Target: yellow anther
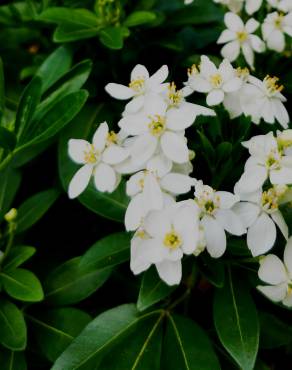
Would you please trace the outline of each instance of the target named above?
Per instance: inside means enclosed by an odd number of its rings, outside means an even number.
[[[173,82],[169,84],[168,89],[168,94],[169,106],[178,106],[181,102],[183,97],[182,92],[181,90],[177,90],[174,82]]]
[[[113,131],[111,131],[108,133],[107,140],[107,144],[117,144],[118,142],[118,138],[117,134]]]
[[[165,128],[165,122],[166,124],[165,118],[159,115],[155,115],[152,119],[152,120],[149,124],[150,133],[154,136],[159,136],[164,132]]]
[[[164,238],[163,244],[170,249],[175,249],[179,248],[182,244],[182,240],[178,233],[176,233],[173,229],[171,232],[166,234]]]
[[[250,73],[249,69],[247,67],[243,68],[239,67],[236,69],[236,73],[239,78],[246,79],[249,77]]]
[[[214,88],[219,88],[221,85],[223,81],[222,76],[218,73],[219,74],[215,74],[210,77],[210,82]]]
[[[193,64],[189,69],[188,67],[187,71],[188,76],[194,76],[198,74],[199,74],[199,66],[198,66],[195,64]]]
[[[138,93],[142,91],[144,87],[145,83],[145,79],[142,77],[140,77],[136,79],[131,81],[129,84],[129,87],[134,90],[134,91]]]
[[[92,144],[88,147],[90,148],[86,151],[84,151],[84,158],[85,162],[89,164],[95,164],[98,158],[98,152],[95,148],[93,144]]]
[[[280,13],[281,14],[278,14],[274,21],[274,24],[275,28],[279,29],[280,31],[282,28],[282,26],[284,18],[284,14]]]
[[[266,162],[266,167],[269,169],[275,169],[279,167],[280,163],[281,155],[279,151],[277,150],[271,150],[271,151],[268,156]]]
[[[273,211],[278,209],[278,195],[276,189],[273,187],[263,192],[262,195],[262,200],[261,198],[263,209],[264,207],[266,211]]]
[[[277,77],[272,77],[268,75],[264,78],[264,82],[269,93],[273,94],[279,92],[281,92],[284,88],[284,86],[282,85],[278,85],[279,78]]]
[[[240,43],[242,43],[246,41],[248,37],[248,35],[246,31],[240,31],[235,34],[237,34],[237,38]]]
[[[146,239],[147,237],[147,235],[145,231],[144,230],[140,230],[136,232],[135,236],[141,239]]]

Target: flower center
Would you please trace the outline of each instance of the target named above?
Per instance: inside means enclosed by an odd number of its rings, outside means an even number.
[[[99,152],[95,149],[93,144],[91,144],[86,152],[85,150],[84,153],[84,158],[85,162],[89,164],[93,164],[97,162],[99,154]]]
[[[264,82],[267,90],[269,94],[274,94],[278,92],[281,92],[284,88],[284,86],[278,84],[279,78],[277,77],[271,77],[268,75],[264,78]]]
[[[247,40],[248,36],[247,32],[245,31],[240,31],[235,34],[237,34],[237,38],[240,43],[244,43]]]
[[[197,198],[197,203],[199,206],[203,211],[204,212],[208,214],[213,215],[216,210],[220,207],[220,196],[216,195],[214,190],[212,189],[205,189]]]
[[[169,107],[175,107],[179,106],[183,98],[181,90],[177,90],[174,82],[173,82],[169,84],[168,89],[168,103]]]
[[[145,83],[145,79],[142,77],[140,77],[136,79],[131,81],[129,84],[129,87],[135,91],[137,93],[141,93],[144,87]]]
[[[195,64],[194,64],[189,68],[188,68],[187,72],[189,77],[192,76],[198,75],[199,73],[199,67]]]
[[[118,138],[117,134],[113,131],[111,131],[108,133],[107,140],[107,144],[109,145],[113,144],[117,144],[118,142]]]
[[[275,188],[271,188],[262,193],[262,198],[261,200],[263,209],[268,212],[272,212],[278,209],[278,196],[277,192]]]
[[[163,239],[163,244],[170,249],[174,250],[175,249],[179,248],[182,244],[182,240],[178,233],[177,233],[173,230],[169,233],[165,234],[164,241]]]
[[[269,154],[266,161],[266,167],[271,170],[272,170],[276,169],[280,167],[281,154],[275,149],[273,149]]]
[[[282,14],[278,14],[274,21],[274,24],[275,28],[280,30],[282,29],[282,25],[284,17],[284,15]]]
[[[236,70],[236,75],[240,78],[245,81],[247,80],[250,74],[250,72],[248,68],[247,67],[243,68],[239,67]]]
[[[165,130],[165,125],[166,123],[165,118],[159,115],[155,115],[149,125],[150,132],[153,136],[157,136],[159,137]]]
[[[210,81],[211,85],[215,88],[219,88],[221,85],[223,81],[222,76],[218,73],[219,74],[215,74],[210,77]]]

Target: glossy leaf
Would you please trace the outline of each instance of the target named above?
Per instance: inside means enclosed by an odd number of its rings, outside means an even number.
[[[130,259],[130,243],[132,235],[129,233],[122,232],[112,234],[98,241],[92,246],[88,249],[86,253],[81,257],[80,263],[80,267],[89,270],[106,268],[107,267],[112,267],[118,264],[120,264]]]
[[[124,32],[123,28],[119,27],[115,27],[111,26],[113,27],[107,27],[102,29],[99,33],[99,38],[102,44],[106,46],[107,48],[112,49],[121,49],[123,46]]]
[[[35,334],[37,338],[38,344],[42,352],[50,361],[54,362],[69,345],[72,341],[84,328],[91,320],[91,316],[77,308],[63,308],[45,311],[41,313],[41,316],[35,317],[29,316],[28,318],[32,323],[35,329]]]
[[[154,12],[148,11],[136,11],[128,15],[123,24],[127,27],[132,27],[141,25],[153,22],[156,18],[156,14]]]
[[[261,331],[260,342],[260,348],[270,349],[275,348],[292,343],[292,326],[288,325],[272,314],[268,313],[261,312],[259,316],[260,322]]]
[[[163,346],[164,350],[163,352],[162,365],[163,370],[213,370],[220,370],[220,365],[215,353],[212,348],[210,341],[206,333],[192,320],[176,315],[169,315]]]
[[[54,41],[58,43],[71,42],[73,41],[85,39],[97,36],[99,32],[99,26],[89,27],[85,27],[82,25],[73,24],[69,23],[64,23],[59,25],[54,33],[53,37]]]
[[[156,270],[153,267],[144,273],[142,280],[137,303],[137,307],[140,312],[146,309],[165,298],[173,292],[177,288],[174,286],[170,286],[164,283],[158,275]]]
[[[237,279],[229,271],[228,279],[223,289],[217,289],[215,294],[213,311],[216,330],[220,340],[223,345],[229,353],[243,370],[253,370],[258,350],[259,342],[259,325],[257,313],[255,305],[246,286],[244,285],[244,281]]]
[[[16,193],[20,185],[21,179],[21,175],[19,171],[11,168],[7,168],[6,170],[1,172],[0,175],[0,218],[1,220],[4,216],[9,210],[11,206],[14,199]]]
[[[18,209],[17,223],[17,227],[16,232],[18,233],[22,232],[26,230],[36,223],[48,210],[54,203],[57,199],[59,195],[58,191],[54,189],[50,189],[39,193],[27,199]]]
[[[26,261],[35,254],[36,250],[34,247],[28,246],[14,246],[10,251],[8,255],[3,264],[3,270],[5,271],[12,270],[24,263]]]
[[[62,7],[50,7],[40,14],[38,18],[39,20],[51,22],[56,23],[62,23],[75,24],[79,26],[82,26],[86,28],[91,28],[99,26],[99,18],[92,12],[86,9],[74,9]]]
[[[7,348],[11,349],[12,351],[17,350],[15,351],[23,350],[26,346],[27,335],[26,326],[22,312],[18,309],[16,305],[2,298],[0,300],[0,328],[1,326],[0,335],[0,343]]]
[[[105,283],[111,273],[111,269],[104,269],[92,271],[80,268],[80,257],[77,257],[70,260],[59,266],[49,274],[48,278],[44,281],[44,286],[46,298],[49,303],[58,306],[76,303],[83,300],[89,296]]]
[[[2,271],[0,274],[0,279],[3,285],[5,291],[12,297],[18,300],[29,302],[36,302],[41,301],[44,297],[42,287],[38,279],[31,271],[20,268],[16,268],[18,269],[7,271]]]
[[[135,330],[138,323],[151,317],[156,317],[162,313],[160,312],[152,312],[139,316],[134,305],[123,305],[107,311],[101,314],[91,322],[62,354],[57,360],[51,370],[73,370],[83,369],[83,366],[92,366],[91,368],[97,367],[102,359],[114,346],[118,344]]]
[[[27,367],[24,354],[23,352],[19,352],[7,350],[3,348],[4,349],[0,349],[0,358],[1,370],[27,370]]]

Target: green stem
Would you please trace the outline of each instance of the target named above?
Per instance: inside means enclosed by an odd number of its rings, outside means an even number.
[[[7,256],[8,256],[11,249],[12,248],[14,239],[16,226],[13,222],[9,224],[8,240],[6,246],[3,256],[1,260],[1,265]]]
[[[11,152],[10,154],[5,157],[7,158],[3,158],[5,159],[0,163],[0,172],[6,169],[6,168],[12,159],[13,157],[13,153]]]

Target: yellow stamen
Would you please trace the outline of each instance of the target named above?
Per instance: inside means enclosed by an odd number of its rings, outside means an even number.
[[[236,69],[236,73],[239,78],[246,79],[249,77],[250,73],[249,69],[247,67],[243,68],[239,67]]]
[[[275,28],[279,29],[280,30],[282,29],[282,25],[284,17],[284,14],[280,13],[281,14],[278,14],[274,21],[274,24]]]
[[[159,115],[155,115],[149,125],[150,133],[154,136],[159,136],[164,132],[165,128],[165,122],[166,124],[165,118]]]
[[[168,95],[169,105],[173,107],[174,106],[178,106],[181,102],[183,97],[182,94],[181,90],[177,90],[174,82],[173,82],[169,84],[168,89]]]
[[[219,74],[215,74],[210,77],[210,82],[214,88],[219,88],[221,85],[223,81],[222,76],[218,73]]]
[[[284,88],[284,86],[282,85],[278,85],[279,78],[277,77],[271,77],[268,75],[264,78],[264,82],[269,93],[273,94],[279,92],[281,92]]]
[[[182,240],[180,236],[173,230],[171,232],[166,234],[164,238],[163,244],[170,249],[176,249],[180,247],[182,243]]]
[[[118,138],[117,134],[113,131],[111,131],[108,133],[107,140],[107,144],[117,144],[118,142]]]
[[[140,77],[136,79],[131,81],[129,84],[129,87],[135,91],[135,92],[139,93],[144,88],[145,80],[143,77]]]
[[[194,76],[198,74],[199,74],[199,67],[195,64],[193,64],[190,68],[189,67],[187,71],[189,78],[190,76]]]
[[[240,43],[242,43],[246,41],[248,37],[248,35],[246,31],[242,31],[235,33],[237,34],[237,38]]]
[[[89,147],[88,151],[84,151],[84,159],[86,163],[91,164],[97,163],[96,162],[98,158],[98,154],[99,154],[97,150],[95,149],[93,144],[92,143]]]
[[[262,193],[262,198],[261,200],[263,208],[265,208],[266,211],[273,211],[278,209],[278,195],[276,189],[273,187]]]

